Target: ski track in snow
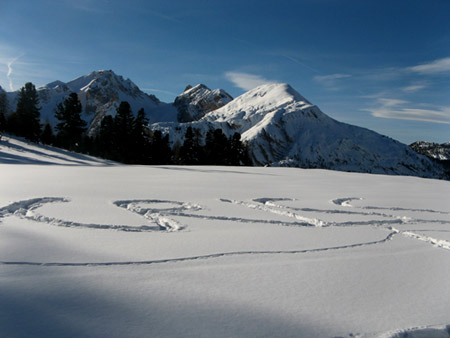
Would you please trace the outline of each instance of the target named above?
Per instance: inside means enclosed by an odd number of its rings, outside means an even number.
[[[361,208],[359,209],[376,210],[383,210],[400,211],[404,211],[421,212],[430,213],[441,214],[450,215],[450,212],[441,211],[437,211],[432,209],[416,209],[410,208],[390,207],[368,206],[363,206],[358,208]],[[333,200],[331,202],[337,205],[349,207],[354,207],[350,202],[354,200],[363,200],[362,198],[353,197],[349,198],[341,198]]]
[[[388,236],[382,240],[339,246],[301,250],[275,251],[243,251],[219,253],[197,256],[144,261],[126,262],[100,262],[96,263],[28,262],[0,261],[0,264],[9,265],[66,266],[100,266],[165,263],[215,258],[227,256],[265,254],[295,254],[333,250],[346,249],[384,243],[392,239],[395,235],[400,234],[409,238],[426,242],[438,248],[450,250],[450,241],[435,238],[418,233],[423,231],[436,232],[446,232],[450,230],[425,229],[419,230],[402,230],[394,228],[393,225],[408,224],[417,224],[422,222],[446,224],[450,224],[450,220],[424,220],[390,214],[385,211],[404,211],[446,215],[450,213],[428,209],[412,209],[392,207],[388,208],[372,206],[355,207],[349,202],[363,199],[358,197],[344,198],[338,198],[331,201],[334,205],[346,208],[352,208],[353,210],[303,208],[283,206],[281,202],[295,202],[295,199],[285,198],[258,198],[247,201],[224,199],[218,199],[224,203],[228,203],[263,212],[271,213],[294,221],[243,218],[228,216],[209,216],[194,213],[203,209],[200,205],[186,202],[151,199],[121,200],[114,201],[113,205],[137,214],[143,217],[150,225],[133,226],[121,225],[78,223],[45,216],[35,211],[47,203],[69,203],[70,199],[59,197],[41,197],[15,202],[0,208],[0,224],[2,218],[15,216],[51,225],[65,227],[140,232],[149,232],[156,231],[173,232],[182,230],[187,227],[172,219],[173,216],[202,219],[214,221],[227,221],[247,223],[257,223],[303,227],[341,227],[370,226],[389,231]],[[358,221],[329,222],[316,218],[307,217],[302,214],[312,212],[322,214],[337,214],[365,216],[368,220]],[[385,219],[374,220],[372,216],[381,217]]]
[[[299,254],[346,249],[365,246],[369,246],[384,243],[392,239],[398,232],[394,229],[386,238],[376,241],[352,244],[340,246],[298,250],[251,251],[241,251],[218,253],[204,255],[166,259],[143,261],[106,262],[88,263],[69,263],[51,262],[47,263],[35,262],[5,261],[0,261],[0,264],[7,265],[20,265],[43,266],[61,266],[65,267],[94,266],[104,266],[127,265],[146,265],[162,263],[169,263],[207,259],[231,256],[250,255],[275,254]]]
[[[295,201],[294,199],[284,198],[260,198],[252,200],[254,203],[242,201],[230,200],[226,200],[222,199],[222,201],[244,206],[252,209],[256,209],[280,215],[304,220],[308,225],[313,226],[327,227],[332,226],[359,226],[366,225],[378,227],[385,227],[403,235],[407,237],[427,242],[436,247],[450,250],[450,242],[445,240],[435,238],[423,235],[411,230],[401,230],[393,228],[392,225],[399,224],[418,224],[423,222],[445,224],[450,224],[449,220],[430,220],[416,219],[405,216],[398,216],[386,213],[357,211],[357,212],[344,211],[345,214],[349,214],[369,216],[381,216],[389,219],[383,220],[351,221],[339,222],[328,222],[318,219],[311,219],[297,214],[292,211],[315,212],[338,214],[344,212],[340,210],[330,210],[299,208],[292,208],[276,203],[278,201]],[[426,209],[388,208],[368,206],[370,207],[360,207],[360,209],[369,209],[399,211],[408,211],[437,214],[450,214],[449,212],[438,211]],[[349,198],[342,198],[331,200],[333,204],[345,207],[356,208],[349,203],[354,200],[362,200],[362,198],[354,197]],[[445,232],[449,230],[437,230],[431,229],[426,231],[440,232],[441,231]]]
[[[340,198],[332,200],[333,203],[340,206],[349,207],[353,207],[350,203],[351,201],[356,200],[362,200],[362,198],[356,197],[350,197],[348,198]]]
[[[114,202],[114,205],[138,214],[142,216],[154,225],[151,226],[147,225],[136,226],[82,223],[64,220],[45,216],[38,213],[35,210],[48,203],[65,202],[70,202],[70,199],[55,197],[45,197],[41,198],[36,198],[15,202],[5,207],[0,208],[0,219],[9,216],[15,216],[52,225],[64,227],[115,230],[119,231],[136,232],[163,231],[169,232],[182,230],[184,228],[179,223],[166,216],[169,215],[176,215],[179,211],[190,210],[200,210],[198,206],[175,201],[153,200],[141,200],[119,201]],[[138,204],[151,204],[166,203],[175,205],[175,207],[162,209],[158,208],[144,208]]]

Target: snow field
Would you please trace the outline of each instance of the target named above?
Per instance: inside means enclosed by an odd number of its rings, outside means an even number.
[[[450,316],[450,234],[449,182],[425,179],[286,168],[174,167],[121,166],[99,161],[66,165],[75,158],[65,153],[66,163],[59,162],[60,155],[40,149],[41,154],[25,150],[14,159],[16,164],[6,161],[0,167],[0,337],[303,337],[390,337],[408,332],[408,336],[445,335]],[[0,162],[16,150],[1,147]],[[45,156],[54,165],[43,165],[40,156]]]

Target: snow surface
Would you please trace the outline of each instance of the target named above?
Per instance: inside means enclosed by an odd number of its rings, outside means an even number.
[[[375,337],[448,337],[450,319],[450,182],[410,177],[376,175],[290,168],[145,166],[124,166],[6,138],[0,144],[0,337]]]

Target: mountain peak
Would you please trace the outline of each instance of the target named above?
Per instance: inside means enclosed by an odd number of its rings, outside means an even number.
[[[233,99],[228,93],[221,89],[210,90],[205,84],[199,84],[193,87],[188,85],[183,93],[176,97],[174,104],[178,111],[178,122],[188,122],[198,120],[203,117],[207,113],[222,107],[232,101]]]
[[[41,108],[41,121],[48,122],[54,127],[57,123],[54,112],[58,104],[62,103],[67,96],[72,92],[77,94],[83,108],[82,117],[89,125],[89,133],[93,133],[98,127],[102,119],[106,115],[115,115],[118,107],[121,101],[126,101],[131,105],[133,113],[137,113],[143,107],[148,118],[155,116],[162,120],[165,118],[175,122],[176,112],[174,107],[170,104],[161,103],[154,95],[150,95],[143,92],[129,79],[125,79],[111,70],[97,70],[68,82],[54,81],[44,86],[37,88],[39,96]],[[18,91],[8,93],[8,101],[10,107],[16,107]]]
[[[56,87],[65,85],[65,83],[61,81],[57,80],[52,82],[51,82],[47,84],[40,88],[56,88]]]
[[[188,85],[185,90],[184,93],[191,91],[207,90],[210,91],[210,90],[206,85],[202,84],[198,84],[194,86]]]
[[[67,83],[67,84],[72,91],[76,92],[85,91],[90,88],[95,87],[107,87],[112,86],[119,87],[123,90],[136,91],[137,87],[129,78],[125,80],[122,76],[118,75],[111,70],[100,70],[91,72],[87,75],[82,76],[74,80]]]
[[[235,99],[227,105],[208,114],[203,118],[208,121],[227,122],[240,125],[245,129],[245,126],[252,126],[263,120],[268,121],[269,116],[266,116],[268,112],[284,111],[287,107],[293,106],[292,110],[302,110],[315,107],[294,89],[289,84],[283,83],[267,83],[259,86],[243,94]],[[260,123],[259,127],[264,127]]]
[[[253,97],[265,98],[265,100],[277,103],[289,101],[296,101],[303,102],[307,104],[312,104],[308,101],[299,93],[287,83],[268,83],[259,86],[247,92],[242,95],[245,99]]]

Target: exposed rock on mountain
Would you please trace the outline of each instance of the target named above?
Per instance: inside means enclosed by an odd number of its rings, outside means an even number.
[[[114,116],[121,101],[128,101],[134,113],[143,107],[150,121],[164,121],[168,120],[172,121],[176,121],[176,109],[170,104],[160,102],[154,95],[149,95],[143,92],[130,80],[116,74],[110,70],[105,71],[96,71],[66,83],[59,81],[55,81],[37,89],[39,95],[41,110],[41,121],[48,122],[54,126],[56,122],[54,115],[56,106],[64,100],[69,94],[73,92],[77,93],[82,104],[83,110],[82,117],[88,123],[90,133],[93,134],[98,127],[101,120],[105,115],[109,114]],[[17,92],[8,93],[9,99],[10,107],[15,107],[17,103]]]
[[[211,90],[203,84],[200,84],[194,87],[188,85],[185,91],[176,98],[173,105],[178,109],[177,120],[182,123],[187,122],[196,121],[203,117],[204,115],[225,105],[234,99],[222,89]]]
[[[410,148],[418,153],[440,161],[450,161],[450,142],[445,143],[441,144],[429,142],[421,141],[411,143]]]

